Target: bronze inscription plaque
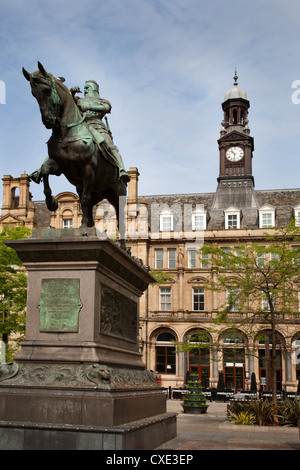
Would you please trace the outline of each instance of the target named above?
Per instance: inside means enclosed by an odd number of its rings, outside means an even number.
[[[100,323],[100,333],[109,336],[136,343],[137,339],[138,308],[137,303],[133,300],[106,286],[102,284],[101,287]]]
[[[82,303],[80,299],[80,279],[43,279],[41,286],[41,294],[38,306],[40,313],[40,332],[78,332],[79,318],[79,312],[82,307]]]

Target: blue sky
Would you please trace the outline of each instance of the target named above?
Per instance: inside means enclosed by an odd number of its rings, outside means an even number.
[[[255,144],[253,170],[257,189],[300,188],[300,105],[292,103],[293,82],[300,79],[300,2],[296,0],[209,0],[50,0],[0,0],[0,75],[2,94],[0,89],[0,174],[20,175],[24,170],[29,173],[39,167],[47,154],[46,142],[51,132],[43,127],[38,106],[22,73],[23,66],[30,72],[36,71],[38,59],[54,76],[64,76],[68,87],[84,85],[86,79],[95,79],[100,83],[100,95],[112,102],[112,112],[109,118],[110,126],[127,168],[138,167],[140,174],[139,195],[209,192],[215,192],[219,168],[218,139],[223,116],[221,106],[225,94],[233,85],[234,70],[237,66],[239,87],[246,90],[250,102],[249,125]],[[65,179],[52,176],[51,183],[54,193],[73,189]],[[35,200],[43,199],[42,187],[31,183],[31,191]],[[5,104],[2,96],[5,83]]]

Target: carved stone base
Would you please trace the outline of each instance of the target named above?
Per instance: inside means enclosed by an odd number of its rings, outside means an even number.
[[[85,390],[161,390],[157,383],[157,376],[153,371],[111,367],[103,364],[46,363],[23,362],[19,363],[14,362],[0,365],[0,386],[11,387],[30,387],[38,388],[76,390],[76,389]]]
[[[43,364],[23,363],[19,365],[14,363],[5,365],[0,368],[0,449],[12,449],[57,450],[61,449],[84,450],[152,449],[176,436],[176,413],[166,413],[166,397],[157,384],[156,375],[148,370],[135,370],[116,368],[98,364]]]

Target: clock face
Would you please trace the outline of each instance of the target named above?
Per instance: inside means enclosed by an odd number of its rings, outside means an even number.
[[[229,161],[233,162],[236,162],[242,159],[244,155],[244,151],[239,147],[232,147],[226,151],[226,157]]]

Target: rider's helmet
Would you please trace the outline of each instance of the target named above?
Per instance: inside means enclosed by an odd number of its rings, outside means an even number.
[[[93,80],[89,80],[85,82],[84,91],[84,95],[87,96],[99,96],[99,86],[97,82]]]

